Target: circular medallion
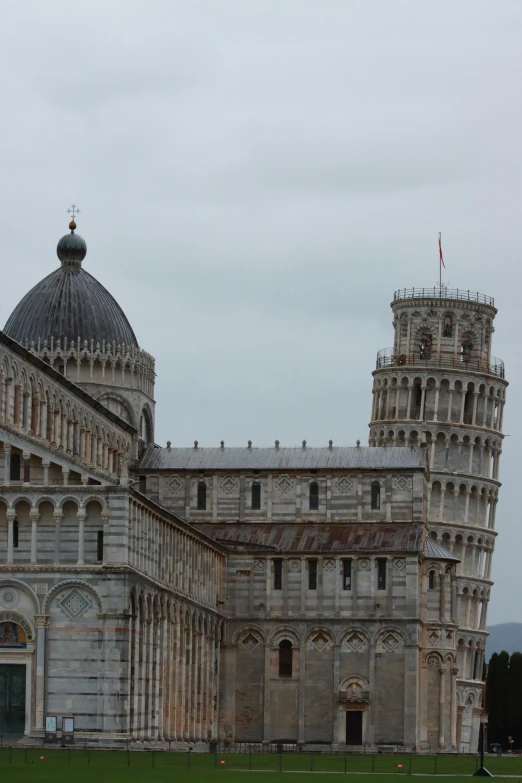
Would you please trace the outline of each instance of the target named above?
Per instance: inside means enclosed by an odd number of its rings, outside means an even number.
[[[4,588],[0,591],[0,605],[4,606],[9,608],[17,606],[20,600],[20,595],[18,590],[13,587],[9,586]]]

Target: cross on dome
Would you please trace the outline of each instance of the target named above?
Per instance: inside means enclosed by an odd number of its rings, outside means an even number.
[[[74,221],[75,216],[80,212],[79,208],[75,207],[77,206],[73,204],[67,211],[68,213],[72,215],[72,220]]]

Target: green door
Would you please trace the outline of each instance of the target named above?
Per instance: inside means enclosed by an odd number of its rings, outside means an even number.
[[[26,665],[6,664],[0,664],[0,734],[24,734],[25,722],[26,671]]]

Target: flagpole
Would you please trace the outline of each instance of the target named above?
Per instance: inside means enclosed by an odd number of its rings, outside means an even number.
[[[440,292],[442,292],[442,260],[440,248],[441,248],[441,232],[439,232],[439,284]]]

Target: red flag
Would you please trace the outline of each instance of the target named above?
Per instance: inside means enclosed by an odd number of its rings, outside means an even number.
[[[446,269],[445,264],[443,258],[441,242],[441,232],[439,232],[439,240],[438,238],[439,244],[439,249],[440,261],[443,267]]]

